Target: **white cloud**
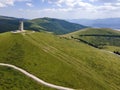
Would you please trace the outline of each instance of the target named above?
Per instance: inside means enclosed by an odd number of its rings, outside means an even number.
[[[82,0],[46,0],[49,2],[47,3],[55,4],[59,6],[62,6],[63,3],[64,5],[73,7],[74,5],[81,1]],[[41,0],[44,2],[45,2],[45,0]]]
[[[26,3],[27,6],[31,7],[35,6],[31,3]]]
[[[64,3],[65,4],[68,6],[74,7],[72,6],[76,5],[77,2],[78,4],[78,0],[59,0],[57,3],[62,4]],[[80,1],[82,0],[79,0]]]
[[[23,12],[25,16],[30,18],[41,17],[39,16],[43,17],[47,17],[62,18],[70,18],[68,19],[73,18],[98,18],[115,17],[119,17],[120,13],[120,0],[40,0],[45,3],[41,3],[46,7],[40,9],[35,6],[34,7],[38,8],[35,10],[31,10],[33,9],[29,10],[19,9],[19,11]],[[31,4],[30,0],[0,0],[0,7],[4,7],[8,6],[12,5],[10,6],[14,5],[15,2],[25,2],[26,5],[30,7],[33,7],[32,2]],[[47,6],[49,3],[49,7]],[[36,0],[31,0],[34,1]],[[29,1],[27,2],[24,1]],[[12,14],[11,11],[10,13]],[[19,15],[21,14],[16,14]],[[46,6],[45,5],[46,3]]]
[[[14,0],[0,0],[0,7],[6,7],[8,5],[12,5],[13,7],[14,3]]]
[[[49,8],[48,10],[48,8],[38,12],[44,13],[45,17],[47,15],[51,17],[53,16],[54,17],[63,18],[61,17],[68,18],[98,18],[103,17],[101,18],[110,17],[118,17],[120,13],[120,2],[117,1],[120,1],[120,0],[89,0],[90,2],[85,2],[85,0],[48,0],[48,3],[53,4],[59,6],[56,8]],[[90,3],[91,1],[93,3]],[[96,3],[98,4],[95,4]]]
[[[0,0],[0,7],[13,6],[15,2],[21,2],[32,1],[30,0]]]
[[[44,0],[41,1],[44,2]]]
[[[120,6],[120,3],[116,3],[117,6]]]
[[[120,0],[98,0],[96,1],[104,3],[107,2],[114,3]]]
[[[0,2],[0,7],[5,7],[5,5],[1,3]]]
[[[91,2],[95,2],[99,0],[97,0],[88,0]]]

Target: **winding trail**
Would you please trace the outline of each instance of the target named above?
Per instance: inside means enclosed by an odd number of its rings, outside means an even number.
[[[75,89],[64,87],[52,84],[46,82],[40,79],[32,74],[31,74],[24,70],[14,65],[2,63],[0,63],[0,66],[3,66],[12,68],[21,72],[27,76],[31,78],[41,84],[55,89],[62,90],[75,90]]]

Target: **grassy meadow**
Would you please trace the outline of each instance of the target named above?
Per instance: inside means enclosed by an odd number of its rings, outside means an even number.
[[[71,37],[76,38],[88,43],[88,44],[92,44],[92,45],[101,49],[104,49],[109,50],[113,52],[114,51],[120,51],[120,41],[119,43],[120,39],[120,31],[118,31],[106,28],[101,28],[103,29],[99,28],[88,28],[86,29],[81,30],[68,34],[63,36],[65,36],[71,38]]]
[[[120,88],[120,59],[117,55],[102,51],[81,42],[77,42],[73,40],[66,39],[46,32],[36,32],[28,31],[24,33],[9,33],[11,32],[0,34],[0,62],[3,63],[7,63],[15,65],[24,69],[42,79],[47,82],[72,88],[86,90],[119,90]],[[17,81],[13,78],[18,77],[19,77],[23,78],[23,83],[19,84],[21,85],[27,82],[31,83],[30,86],[35,89],[36,88],[43,88],[43,90],[49,90],[42,86],[37,84],[36,85],[28,78],[21,74],[16,74],[19,75],[14,77],[14,73],[19,73],[12,70],[11,73],[11,77],[15,80],[12,80],[18,82],[19,82],[19,78],[18,81]],[[7,69],[2,67],[0,67],[0,69],[6,69],[6,70],[1,72],[7,74],[9,73],[5,72],[7,71]],[[26,82],[24,82],[24,78],[26,79]],[[7,77],[4,78],[7,79]],[[16,83],[11,83],[14,84]]]
[[[6,67],[0,66],[0,90],[55,90],[51,88],[49,88],[39,84],[26,76],[19,72],[10,68]]]

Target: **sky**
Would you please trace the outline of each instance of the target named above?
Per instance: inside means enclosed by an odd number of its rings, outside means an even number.
[[[36,18],[48,17],[52,18],[67,19],[94,19],[111,18],[116,18],[120,17],[120,0],[0,0],[0,15],[7,16],[9,16],[23,18],[31,19]]]

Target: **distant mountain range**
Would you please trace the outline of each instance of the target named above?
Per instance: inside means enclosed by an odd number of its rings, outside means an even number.
[[[120,29],[120,18],[109,18],[105,19],[94,19],[96,20],[88,19],[77,19],[67,20],[71,22],[80,24],[89,26],[94,27],[106,28],[119,29]]]
[[[46,18],[39,18],[31,20],[25,19],[21,19],[24,20],[24,25],[26,30],[30,30],[41,31],[45,31],[54,32],[56,34],[63,34],[68,33],[81,29],[85,28],[87,27],[79,24],[72,23],[64,20],[57,19],[51,18],[44,17]],[[4,16],[0,16],[0,32],[4,32],[9,31],[17,30],[19,25],[19,20],[20,22],[21,18],[8,17]]]

